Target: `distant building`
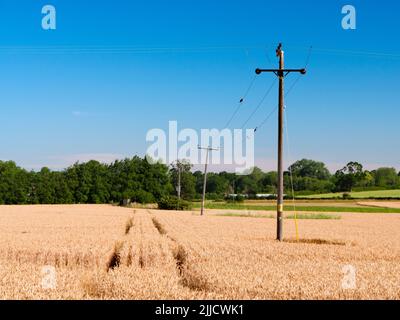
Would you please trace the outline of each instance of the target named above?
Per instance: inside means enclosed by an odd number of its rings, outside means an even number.
[[[248,198],[248,195],[246,194],[229,194],[228,197],[231,198],[238,198],[236,197],[241,196],[245,198]]]
[[[257,199],[276,199],[277,197],[277,195],[275,194],[256,194],[255,197]],[[247,194],[230,194],[229,193],[228,198],[233,198],[233,199],[238,197],[239,196],[246,198],[247,198],[251,197]],[[252,197],[254,197],[253,195]]]
[[[268,199],[275,198],[278,196],[275,194],[256,194],[256,198],[259,199]]]

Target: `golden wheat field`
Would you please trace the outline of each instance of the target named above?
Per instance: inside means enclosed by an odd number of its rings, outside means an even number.
[[[295,241],[294,221],[286,220],[284,225],[286,241],[280,244],[275,241],[275,219],[219,216],[210,214],[202,217],[196,212],[171,212],[148,209],[123,208],[104,205],[56,205],[52,206],[0,206],[0,299],[400,299],[400,214],[341,214],[341,220],[299,220],[300,242]]]

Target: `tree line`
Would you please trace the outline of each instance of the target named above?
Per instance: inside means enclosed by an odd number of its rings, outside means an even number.
[[[170,194],[173,190],[170,180],[168,167],[162,164],[150,164],[147,160],[137,157],[131,159],[119,160],[109,164],[103,164],[93,160],[85,163],[76,163],[72,166],[62,171],[52,171],[45,167],[38,172],[28,171],[19,167],[12,161],[0,162],[0,204],[57,204],[90,203],[96,204],[105,203],[119,203],[124,199],[130,199],[135,202],[146,203],[155,202],[159,199]]]
[[[370,171],[364,170],[362,165],[357,162],[350,162],[341,169],[331,174],[324,163],[312,160],[302,159],[292,164],[284,173],[284,183],[285,193],[291,196],[292,185],[296,195],[302,195],[317,194],[335,192],[346,192],[366,190],[391,189],[396,189],[400,188],[400,173],[393,168],[380,168]],[[235,195],[242,194],[250,197],[254,197],[258,194],[268,194],[275,195],[277,192],[277,183],[278,177],[276,171],[264,172],[259,168],[255,167],[250,175],[237,175],[233,173],[224,172],[216,173],[209,173],[207,177],[207,199],[219,199],[230,194]],[[199,171],[192,173],[190,170],[191,166],[186,163],[181,169],[182,196],[186,199],[199,198],[202,191],[203,181],[203,173]],[[177,185],[177,174],[179,165],[175,164],[172,168],[172,184]]]
[[[186,200],[192,200],[201,198],[204,177],[201,171],[193,172],[191,164],[184,161],[173,164],[169,167],[162,163],[151,164],[145,159],[136,156],[130,159],[118,160],[110,164],[104,164],[94,160],[84,163],[77,163],[61,171],[53,171],[45,167],[38,171],[29,171],[17,166],[13,161],[0,161],[0,204],[29,204],[120,203],[128,199],[133,202],[144,203],[154,203],[166,198],[176,196],[179,177],[181,182],[181,197]],[[392,189],[400,188],[400,174],[393,168],[380,168],[371,171],[365,170],[359,162],[351,162],[333,174],[329,172],[324,163],[312,160],[304,159],[292,164],[284,174],[284,182],[286,193],[290,194],[292,187],[297,195],[302,195],[335,192],[349,192],[355,190]],[[225,199],[234,193],[254,197],[258,194],[276,194],[277,188],[277,172],[264,172],[259,168],[255,167],[249,175],[237,175],[229,172],[209,173],[207,177],[207,199]]]

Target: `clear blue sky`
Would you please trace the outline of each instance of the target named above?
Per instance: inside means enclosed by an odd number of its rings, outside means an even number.
[[[299,81],[287,99],[291,159],[310,158],[323,161],[333,170],[350,161],[358,161],[370,168],[381,166],[393,166],[400,169],[400,92],[399,80],[400,70],[400,4],[395,1],[251,1],[247,0],[233,1],[154,1],[0,0],[0,108],[1,112],[0,159],[16,161],[21,166],[36,169],[44,165],[54,168],[64,167],[75,161],[93,158],[106,161],[118,157],[144,155],[147,147],[145,137],[148,130],[154,128],[167,128],[169,120],[177,120],[181,128],[223,128],[254,75],[255,67],[271,67],[266,52],[275,64],[274,48],[279,41],[285,45],[286,65],[295,68],[304,66],[310,44],[315,48],[311,55],[308,74]],[[275,168],[276,120],[275,116],[256,133],[256,162],[266,169]],[[272,81],[273,76],[265,74],[257,79],[246,103],[232,122],[232,127],[240,128]],[[55,5],[57,12],[57,30],[46,31],[41,28],[41,7],[47,4]],[[341,29],[341,7],[350,3],[357,8],[357,30]],[[254,127],[277,105],[275,89],[247,126]],[[147,49],[137,53],[129,47],[139,47]],[[288,88],[296,76],[292,75],[287,80]],[[148,48],[169,48],[160,51]]]

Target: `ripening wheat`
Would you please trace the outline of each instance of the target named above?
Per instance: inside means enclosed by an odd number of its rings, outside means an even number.
[[[57,205],[53,206],[0,206],[0,299],[377,299],[400,299],[400,216],[395,214],[343,214],[341,220],[299,220],[301,242],[293,241],[295,237],[294,221],[286,220],[284,225],[287,242],[279,243],[274,240],[275,220],[266,218],[254,218],[207,215],[202,217],[194,213],[122,208],[104,205]]]

